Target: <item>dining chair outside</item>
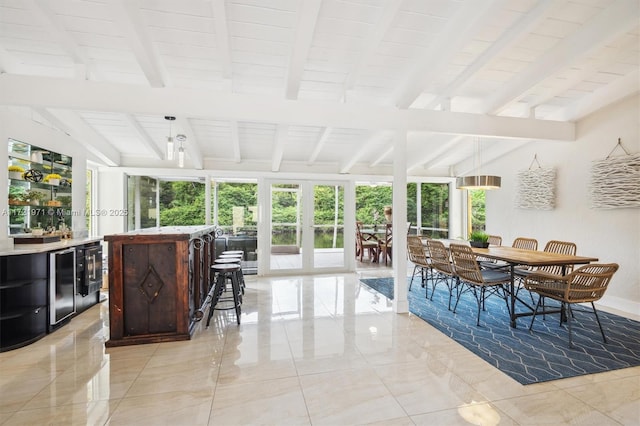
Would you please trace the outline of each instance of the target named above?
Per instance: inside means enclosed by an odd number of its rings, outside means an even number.
[[[477,303],[477,325],[480,326],[480,314],[484,307],[484,300],[494,294],[504,298],[508,313],[510,311],[507,291],[505,286],[511,282],[511,275],[503,270],[480,269],[477,257],[469,245],[451,244],[450,247],[451,256],[456,277],[458,283],[461,287],[458,292],[458,296],[453,311],[455,314],[459,301],[463,294],[468,292],[473,294]]]
[[[388,261],[392,261],[392,241],[393,237],[392,232],[392,224],[388,222],[385,226],[385,235],[384,240],[380,240],[378,249],[379,255],[384,257],[385,266],[388,265]]]
[[[572,333],[572,326],[573,310],[570,305],[581,303],[590,303],[601,333],[604,342],[607,343],[606,337],[598,316],[594,303],[603,296],[613,275],[619,268],[618,264],[612,263],[610,264],[592,264],[581,266],[566,276],[551,276],[545,273],[539,273],[535,272],[526,278],[524,284],[527,289],[540,295],[534,311],[529,330],[533,329],[534,322],[537,314],[561,313],[561,318],[566,318],[568,325],[569,348],[573,348]],[[554,299],[561,303],[560,310],[548,310],[538,311],[544,298]],[[575,310],[582,312],[589,312],[582,310]]]
[[[426,243],[432,269],[432,292],[430,300],[433,300],[433,296],[437,285],[442,282],[446,285],[449,291],[448,308],[451,311],[451,301],[453,296],[453,292],[456,287],[455,273],[451,262],[449,250],[444,245],[441,241],[427,238]]]
[[[369,252],[368,253],[368,257],[370,261],[375,261],[378,257],[378,250],[379,242],[375,235],[368,233],[362,231],[363,223],[358,221],[356,224],[356,256],[362,263],[365,251]]]
[[[426,292],[425,297],[428,297],[428,280],[431,279],[432,271],[430,262],[428,257],[428,253],[424,246],[419,236],[407,236],[407,248],[408,260],[414,264],[414,267],[409,287],[409,291],[411,290],[412,284],[418,270],[419,270],[421,279],[421,286],[424,287]]]

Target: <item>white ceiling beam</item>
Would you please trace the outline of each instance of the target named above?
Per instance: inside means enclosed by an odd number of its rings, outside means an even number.
[[[485,167],[492,162],[510,153],[531,142],[529,141],[520,140],[513,143],[505,144],[506,143],[496,144],[492,144],[490,148],[481,147],[481,153],[482,160],[480,164],[478,164],[473,155],[453,166],[452,169],[456,176],[462,176],[480,173],[484,173]]]
[[[0,73],[18,73],[19,69],[19,61],[10,53],[2,46],[0,44]]]
[[[380,19],[376,24],[372,26],[371,30],[363,43],[364,48],[358,56],[353,67],[346,78],[344,86],[345,91],[353,88],[363,66],[368,63],[391,26],[404,0],[390,0],[384,7]]]
[[[176,118],[177,127],[181,127],[182,133],[188,138],[183,146],[187,155],[190,159],[195,169],[203,169],[203,161],[202,154],[199,147],[200,146],[197,138],[188,119],[183,116],[180,116]]]
[[[58,109],[53,109],[37,108],[36,111],[45,119],[53,125],[68,134],[86,148],[88,152],[95,156],[100,161],[109,166],[119,166],[121,162],[120,154],[118,150],[112,146],[110,142],[95,130],[79,115],[73,111]]]
[[[316,144],[313,151],[310,156],[307,162],[308,165],[312,165],[316,160],[318,156],[332,132],[332,129],[328,127],[325,127]]]
[[[286,82],[285,95],[287,99],[297,99],[299,89],[305,65],[312,42],[321,4],[321,0],[303,0],[298,11],[298,19],[294,44],[289,63]]]
[[[216,36],[215,40],[218,53],[223,78],[230,79],[232,75],[232,68],[230,42],[229,32],[227,24],[227,17],[225,4],[225,0],[212,0],[211,5],[214,21],[214,25]]]
[[[535,89],[537,84],[573,63],[590,52],[600,48],[621,35],[638,26],[637,9],[637,0],[621,0],[615,2],[609,7],[594,17],[572,34],[558,42],[555,47],[549,50],[538,60],[516,75],[505,85],[503,90],[497,92],[483,105],[482,112],[487,113],[498,113],[510,103],[519,99],[530,91]],[[616,25],[610,25],[613,21]]]
[[[370,167],[374,167],[381,163],[386,158],[393,153],[394,149],[394,147],[393,146],[389,146],[386,150],[381,153],[369,166]]]
[[[232,119],[230,123],[231,137],[231,141],[233,146],[234,160],[236,163],[240,163],[242,159],[241,157],[240,144],[239,132],[238,125],[238,121]]]
[[[91,74],[100,79],[95,68],[86,54],[80,46],[75,41],[66,30],[58,17],[49,7],[45,1],[41,0],[24,0],[31,14],[35,16],[49,33],[53,39],[57,41],[61,47],[71,58],[76,66],[76,78],[85,79]]]
[[[534,28],[538,25],[541,20],[547,17],[553,8],[559,4],[559,0],[539,0],[533,8],[517,21],[479,56],[460,74],[440,92],[436,98],[427,105],[427,108],[434,108],[455,95],[458,90],[478,72],[502,52],[515,45]]]
[[[147,79],[151,87],[164,87],[167,83],[167,79],[163,76],[157,54],[155,54],[155,49],[148,36],[140,11],[139,0],[108,0],[110,5],[109,9],[113,19],[120,28],[125,39],[132,50],[139,65]]]
[[[360,105],[304,100],[288,100],[263,96],[166,87],[160,89],[124,84],[5,74],[0,74],[0,104],[5,105],[50,107],[77,110],[96,111],[196,118],[213,118],[219,120],[231,120],[373,130],[405,128],[411,131],[427,131],[438,133],[550,140],[575,140],[575,123],[508,117],[500,117],[467,113],[416,109],[400,110],[392,106]]]
[[[412,104],[427,87],[431,85],[441,71],[459,51],[473,39],[480,27],[486,23],[488,18],[495,14],[494,9],[500,5],[498,0],[467,2],[459,6],[459,10],[440,33],[433,39],[425,53],[421,53],[419,58],[415,62],[407,76],[402,80],[407,82],[394,94],[394,104],[400,108],[409,108]]]
[[[447,152],[454,148],[459,142],[468,136],[457,135],[459,136],[455,136],[445,143],[441,144],[437,149],[430,151],[428,155],[424,156],[414,156],[410,159],[408,159],[407,166],[407,171],[411,171],[423,166],[427,168],[431,167],[433,162]]]
[[[126,112],[123,116],[125,120],[131,129],[136,135],[141,142],[151,153],[154,158],[160,160],[164,159],[164,153],[158,146],[151,138],[143,127],[139,123],[132,114]]]
[[[284,149],[288,135],[288,126],[284,124],[279,124],[275,135],[274,146],[272,158],[272,163],[271,172],[278,172],[280,169],[283,157]]]
[[[386,142],[393,137],[394,133],[391,131],[380,131],[371,136],[367,141],[363,143],[358,151],[347,156],[345,156],[346,161],[340,166],[340,173],[343,174],[349,173],[350,171],[362,157],[374,150],[379,148],[380,144]]]

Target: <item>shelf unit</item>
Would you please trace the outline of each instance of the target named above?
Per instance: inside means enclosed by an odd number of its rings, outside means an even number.
[[[43,181],[37,182],[14,176],[10,172],[8,181],[9,189],[8,209],[9,219],[9,235],[23,233],[27,229],[38,227],[59,229],[63,223],[70,229],[72,225],[72,200],[71,191],[72,161],[71,157],[50,151],[19,141],[9,139],[8,148],[9,166],[18,166],[24,169],[24,173],[31,170],[41,173],[43,178],[52,173],[60,175],[61,179],[58,185]]]
[[[48,307],[47,294],[48,285],[47,266],[47,253],[40,253],[0,257],[0,352],[25,346],[47,334]]]

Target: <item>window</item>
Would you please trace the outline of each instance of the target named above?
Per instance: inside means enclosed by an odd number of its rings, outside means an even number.
[[[157,210],[157,187],[158,181],[154,178],[143,176],[127,176],[127,209],[129,213],[127,217],[127,229],[132,230],[153,227],[157,226],[158,221]]]
[[[244,235],[253,236],[257,235],[257,226],[258,212],[257,208],[258,186],[256,182],[223,182],[214,180],[212,183],[212,192],[214,195],[211,200],[213,216],[213,222],[221,228],[227,235]]]
[[[160,189],[160,197],[159,201],[160,211],[160,226],[178,226],[201,225],[205,224],[205,185],[203,182],[191,181],[160,181],[159,185]]]

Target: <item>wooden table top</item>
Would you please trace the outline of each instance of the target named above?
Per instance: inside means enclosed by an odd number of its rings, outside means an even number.
[[[505,246],[491,246],[488,248],[471,248],[475,253],[484,257],[492,259],[501,260],[509,263],[533,266],[568,265],[575,264],[586,264],[600,260],[594,257],[577,256],[539,251],[521,249]]]

